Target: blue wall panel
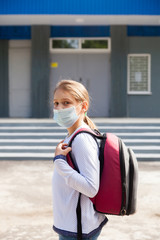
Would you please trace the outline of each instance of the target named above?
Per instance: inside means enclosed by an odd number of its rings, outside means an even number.
[[[52,26],[51,28],[51,32],[50,37],[106,37],[110,36],[110,27],[108,26],[63,26]],[[0,26],[0,39],[31,39],[31,26]]]
[[[52,26],[51,29],[51,37],[106,37],[110,36],[110,27],[108,26],[74,26]]]
[[[51,32],[50,37],[109,37],[110,35],[110,26],[51,26]],[[31,39],[31,26],[0,26],[0,39]],[[127,29],[127,35],[130,37],[135,36],[154,37],[159,37],[160,35],[160,26],[128,26]]]
[[[125,15],[129,14],[148,15],[160,15],[160,1],[158,0],[111,0],[72,0],[33,0],[0,0],[0,14],[99,14],[116,14]]]
[[[128,36],[160,36],[160,26],[128,26],[127,33]]]
[[[7,40],[12,39],[31,39],[31,27],[29,26],[0,26],[0,39],[9,39]]]

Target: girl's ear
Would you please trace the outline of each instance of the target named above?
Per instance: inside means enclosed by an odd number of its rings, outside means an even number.
[[[87,101],[83,101],[82,108],[85,114],[86,111],[87,113],[88,107],[88,102]]]

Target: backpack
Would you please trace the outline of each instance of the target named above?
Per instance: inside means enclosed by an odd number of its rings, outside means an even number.
[[[116,215],[128,215],[132,214],[136,212],[137,195],[138,177],[138,165],[136,157],[131,148],[127,148],[123,141],[114,134],[110,133],[101,134],[88,129],[82,128],[77,131],[72,137],[68,145],[71,146],[73,141],[78,134],[85,133],[89,134],[95,138],[95,140],[99,139],[100,141],[99,148],[100,152],[99,156],[100,164],[100,183],[99,190],[96,196],[90,199],[93,203],[95,210],[100,213]],[[67,161],[70,166],[79,172],[72,159],[71,152],[67,155]],[[80,208],[80,197],[77,205],[77,209]]]

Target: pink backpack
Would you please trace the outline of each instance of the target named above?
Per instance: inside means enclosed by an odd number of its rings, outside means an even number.
[[[70,141],[69,145],[70,147],[74,139],[78,134],[83,133],[87,133],[91,135],[95,138],[100,139],[100,154],[99,158],[100,162],[100,186],[97,194],[94,198],[90,198],[93,203],[96,211],[107,214],[120,215],[129,215],[135,213],[136,209],[137,196],[138,174],[138,167],[137,160],[134,153],[131,149],[126,147],[122,140],[115,135],[111,133],[107,133],[103,135],[99,135],[92,131],[83,128],[77,131]],[[75,166],[70,153],[67,156],[67,160],[69,164],[73,168],[78,171]]]
[[[95,138],[100,140],[100,153],[99,157],[100,163],[100,185],[99,190],[97,194],[94,198],[89,198],[93,203],[95,210],[101,213],[116,215],[128,215],[132,214],[136,212],[137,195],[138,177],[138,167],[137,160],[134,153],[131,149],[126,147],[122,140],[115,135],[111,133],[106,133],[102,135],[98,133],[88,129],[83,128],[77,131],[73,136],[68,145],[71,146],[74,139],[78,134],[85,133],[89,134]],[[78,239],[81,239],[82,233],[81,225],[81,221],[80,196],[77,206],[78,235]],[[69,165],[73,168],[79,172],[73,161],[72,157],[71,152],[67,156],[67,160]]]

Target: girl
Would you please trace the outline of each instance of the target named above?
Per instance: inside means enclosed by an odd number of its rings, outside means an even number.
[[[93,197],[97,194],[99,187],[99,160],[98,158],[99,152],[97,143],[93,137],[86,133],[82,133],[76,136],[72,144],[72,149],[67,146],[71,138],[76,131],[81,128],[89,128],[94,129],[96,128],[92,121],[86,116],[89,106],[89,96],[87,90],[81,83],[71,80],[62,80],[57,85],[54,92],[54,120],[61,126],[67,128],[68,134],[64,140],[58,144],[55,151],[53,181],[53,202],[54,224],[53,228],[59,235],[59,240],[77,240],[77,225],[76,210],[79,194],[80,193],[82,194],[81,199],[82,231],[84,240],[96,240],[98,237],[102,228],[108,220],[104,215],[99,213],[94,210],[93,205],[89,198],[89,197]],[[66,160],[66,155],[71,151],[72,157],[79,170],[80,174],[69,166]]]

